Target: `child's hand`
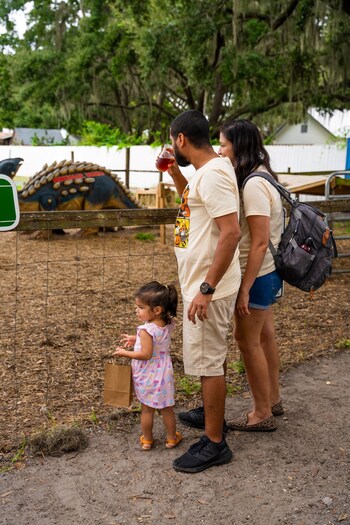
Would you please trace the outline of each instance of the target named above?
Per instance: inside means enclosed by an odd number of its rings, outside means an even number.
[[[118,348],[112,353],[112,356],[127,357],[126,352],[128,352],[124,349],[120,347],[116,347]]]
[[[122,336],[120,340],[122,344],[126,347],[130,347],[134,345],[136,341],[136,336],[132,335],[125,334],[121,334],[121,336]]]

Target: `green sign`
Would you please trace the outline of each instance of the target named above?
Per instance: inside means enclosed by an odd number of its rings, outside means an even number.
[[[5,175],[0,174],[0,231],[6,231],[14,229],[18,224],[20,216],[18,201],[17,190],[16,186],[12,179]]]

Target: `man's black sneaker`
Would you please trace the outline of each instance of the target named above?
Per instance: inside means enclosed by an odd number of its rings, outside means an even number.
[[[225,438],[219,443],[212,442],[208,437],[203,435],[197,443],[193,444],[185,454],[174,460],[173,464],[173,468],[177,471],[191,473],[197,473],[216,465],[220,465],[228,463],[231,461],[233,454],[226,442]]]
[[[184,425],[195,428],[204,429],[205,425],[204,406],[199,407],[186,412],[179,412],[178,416],[180,420]]]
[[[205,429],[205,423],[204,406],[199,407],[186,412],[181,412],[177,415],[182,423],[187,426],[200,429]],[[223,431],[226,435],[228,433],[229,429],[224,419],[224,424]]]

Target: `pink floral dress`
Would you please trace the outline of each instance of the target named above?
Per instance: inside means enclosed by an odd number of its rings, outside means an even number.
[[[140,350],[141,346],[140,341],[140,334],[141,330],[145,330],[152,336],[153,342],[153,353],[150,360],[140,360],[132,359],[131,363],[134,389],[135,394],[138,400],[145,405],[152,407],[156,409],[160,409],[174,405],[174,377],[172,364],[169,350],[171,339],[171,334],[174,328],[174,322],[163,327],[160,327],[153,323],[146,323],[137,328],[136,339],[134,350]]]

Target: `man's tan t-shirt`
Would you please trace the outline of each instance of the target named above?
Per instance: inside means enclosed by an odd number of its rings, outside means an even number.
[[[240,261],[242,273],[244,273],[251,244],[251,239],[248,225],[246,217],[251,216],[265,216],[270,217],[270,240],[276,249],[280,241],[283,227],[283,209],[281,197],[277,190],[273,187],[271,183],[260,177],[253,177],[246,183],[243,193],[243,206],[240,223],[242,237],[239,245],[240,253]],[[258,277],[265,275],[275,270],[275,264],[270,249],[268,248],[262,265],[258,273]],[[266,171],[266,169],[261,168],[257,171]]]
[[[220,233],[214,219],[226,215],[237,212],[239,219],[239,196],[235,172],[229,159],[218,157],[213,159],[197,170],[184,190],[178,216],[175,225],[175,253],[177,258],[179,277],[183,298],[187,301],[191,301],[199,291],[200,284],[204,281],[207,273],[212,263]],[[213,296],[213,300],[225,297],[237,292],[240,285],[241,276],[239,262],[239,253],[238,248],[227,271],[217,286]]]

